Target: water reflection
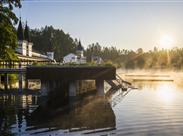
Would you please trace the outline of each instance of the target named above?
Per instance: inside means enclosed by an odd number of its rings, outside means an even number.
[[[71,132],[84,131],[81,133],[93,133],[98,131],[111,130],[115,129],[116,124],[115,121],[115,115],[110,105],[106,99],[102,98],[88,98],[84,100],[80,103],[78,103],[71,109],[66,110],[58,109],[53,110],[46,115],[45,110],[38,110],[38,97],[30,95],[26,96],[26,95],[19,96],[11,95],[4,95],[0,97],[0,129],[1,127],[0,135],[10,135],[14,134],[19,135],[36,135],[48,133],[53,134],[53,133],[60,134],[66,134],[67,132]],[[46,111],[50,110],[49,107],[43,107],[48,110]]]
[[[156,135],[160,136],[165,135],[183,135],[183,109],[182,105],[183,99],[183,88],[177,87],[175,83],[171,82],[135,82],[136,86],[141,86],[142,88],[138,90],[131,91],[123,100],[123,101],[113,108],[116,116],[117,131],[116,132],[117,135],[132,135],[136,136],[147,135]]]
[[[176,98],[176,96],[175,92],[172,85],[171,87],[169,84],[169,86],[165,84],[161,84],[163,85],[159,86],[157,93],[157,97],[159,98],[156,98],[165,104],[168,104],[173,102]]]
[[[89,97],[77,104],[71,109],[64,110],[60,109],[51,109],[45,106],[42,110],[38,110],[39,100],[38,96],[34,95],[0,95],[0,135],[9,135],[13,134],[20,135],[35,135],[39,136],[50,135],[80,135],[84,134],[95,135],[132,135],[136,136],[147,135],[183,135],[183,88],[177,85],[173,82],[134,82],[134,85],[140,89],[129,91],[125,97],[123,92],[119,91],[112,97],[115,103],[112,103],[112,108],[106,99],[102,99],[93,97]],[[50,114],[45,114],[48,110]]]
[[[64,110],[64,112],[60,109],[56,109],[45,116],[43,118],[43,114],[47,114],[45,112],[45,108],[50,110],[54,110],[47,107],[45,107],[40,110],[36,111],[32,114],[31,118],[33,122],[32,122],[31,126],[38,126],[42,128],[53,128],[58,129],[67,130],[70,132],[81,130],[91,130],[105,128],[111,129],[115,129],[115,116],[113,111],[110,105],[106,99],[102,98],[87,98],[81,102],[73,106],[72,109]]]
[[[21,133],[23,125],[25,127],[26,127],[25,123],[27,119],[26,120],[26,116],[32,111],[35,110],[36,107],[32,108],[31,106],[29,108],[29,105],[35,105],[37,104],[37,96],[27,95],[20,96],[10,95],[1,95],[0,98],[0,135],[11,135],[15,132],[16,133]],[[12,131],[11,129],[12,127]]]

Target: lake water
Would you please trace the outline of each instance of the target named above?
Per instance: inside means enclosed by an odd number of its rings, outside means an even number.
[[[20,136],[28,135],[45,136],[74,135],[122,135],[147,136],[160,135],[158,136],[167,135],[173,136],[178,135],[183,135],[183,87],[172,82],[134,82],[134,85],[140,89],[130,90],[128,94],[123,98],[119,92],[117,93],[120,94],[115,96],[111,103],[111,107],[108,105],[103,108],[97,108],[91,104],[84,106],[81,111],[76,109],[71,115],[70,113],[57,115],[52,119],[48,121],[36,123],[31,121],[30,115],[38,106],[38,96],[28,95],[21,95],[17,96],[9,95],[0,95],[0,120],[1,134],[14,134]],[[94,129],[87,130],[88,126]]]

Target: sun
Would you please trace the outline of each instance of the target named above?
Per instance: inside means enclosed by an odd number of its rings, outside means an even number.
[[[169,35],[163,35],[160,40],[159,44],[161,45],[159,46],[165,49],[168,49],[172,48],[174,44],[174,40],[173,36]]]

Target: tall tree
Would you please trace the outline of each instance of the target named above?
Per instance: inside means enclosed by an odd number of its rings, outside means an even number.
[[[13,7],[17,8],[19,7],[20,9],[21,5],[20,0],[1,0],[0,3],[0,38],[0,59],[7,60],[12,60],[16,59],[15,50],[15,49],[17,46],[17,41],[16,32],[14,26],[17,22],[18,20],[14,12],[13,11]]]
[[[51,51],[53,51],[55,54],[55,58],[57,61],[61,61],[63,57],[69,53],[75,53],[75,51],[77,44],[78,41],[73,39],[70,35],[65,33],[64,31],[60,29],[56,29],[51,26],[46,26],[43,28],[39,29],[35,29],[31,30],[31,38],[34,45],[33,46],[35,50],[41,52],[41,53],[45,53]]]

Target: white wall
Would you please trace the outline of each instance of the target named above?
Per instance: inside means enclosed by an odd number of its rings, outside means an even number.
[[[67,55],[63,58],[63,62],[66,63],[77,63],[77,56],[74,54],[71,53]]]
[[[27,55],[30,57],[32,57],[32,48],[33,44],[32,43],[28,43],[27,46]]]
[[[47,52],[47,57],[52,60],[54,60],[54,52]]]
[[[15,50],[22,55],[26,56],[27,54],[27,41],[19,41],[18,44],[18,48]]]

